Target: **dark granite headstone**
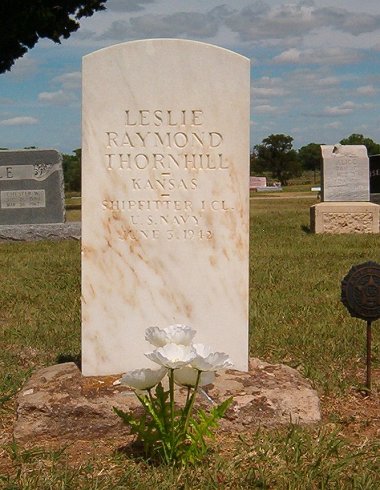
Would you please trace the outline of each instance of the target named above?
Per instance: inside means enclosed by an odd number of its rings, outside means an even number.
[[[64,185],[61,154],[54,150],[22,150],[10,151],[0,151],[0,225],[64,223],[65,214],[64,201]]]
[[[380,155],[373,155],[369,157],[370,167],[370,187],[371,201],[379,203],[380,201]]]

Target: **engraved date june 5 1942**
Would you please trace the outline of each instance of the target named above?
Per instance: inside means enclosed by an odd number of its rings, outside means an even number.
[[[119,234],[119,239],[127,241],[128,240],[136,241],[145,240],[157,240],[161,239],[172,240],[211,240],[213,237],[212,231],[200,229],[184,229],[176,230],[170,229],[166,230],[150,229],[152,230],[132,229],[123,229]]]

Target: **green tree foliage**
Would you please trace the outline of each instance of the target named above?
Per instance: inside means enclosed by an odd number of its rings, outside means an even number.
[[[250,175],[255,175],[260,172],[259,171],[257,168],[257,158],[253,148],[250,154]]]
[[[254,150],[255,159],[254,160],[254,168],[260,172],[267,171],[271,172],[272,177],[280,181],[282,185],[286,185],[289,179],[293,177],[300,176],[302,172],[301,164],[300,164],[297,153],[292,147],[293,138],[290,136],[282,134],[272,134],[264,139],[261,144],[255,145]]]
[[[340,144],[345,145],[362,145],[366,146],[368,154],[369,155],[371,155],[380,154],[380,144],[374,142],[372,139],[364,137],[362,134],[358,134],[354,133],[349,136],[350,137],[345,138],[340,141]]]
[[[103,10],[106,0],[20,0],[1,0],[0,5],[0,74],[10,69],[15,60],[21,57],[38,42],[39,38],[47,38],[57,43],[61,43],[61,38],[67,38],[79,28],[79,19],[90,16],[96,11]]]
[[[74,155],[62,154],[63,162],[63,167],[65,187],[67,191],[81,191],[81,148],[73,151]]]
[[[321,155],[321,151],[320,144],[314,143],[310,143],[298,149],[298,156],[303,169],[306,170],[312,170],[314,171],[320,167]]]

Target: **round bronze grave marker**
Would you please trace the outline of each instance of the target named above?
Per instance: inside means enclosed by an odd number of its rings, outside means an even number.
[[[370,261],[365,263],[353,266],[349,272],[342,281],[342,291],[341,300],[348,310],[351,316],[359,318],[368,321],[374,321],[380,318],[380,265],[374,262]]]

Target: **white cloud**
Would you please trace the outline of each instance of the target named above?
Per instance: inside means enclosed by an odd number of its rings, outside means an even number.
[[[292,48],[283,52],[279,55],[273,58],[274,63],[285,63],[296,64],[300,62],[301,62],[301,57],[302,53],[303,52],[298,49],[294,48]]]
[[[347,101],[337,106],[327,106],[324,110],[324,114],[327,115],[332,115],[339,116],[349,114],[353,112],[354,110],[363,109],[367,109],[371,108],[371,104],[364,103],[362,104],[355,103],[352,101]]]
[[[75,99],[73,95],[73,94],[65,92],[64,90],[57,90],[59,91],[51,92],[41,92],[38,96],[38,100],[45,103],[57,105],[62,105],[71,102]]]
[[[3,126],[8,126],[29,125],[33,125],[38,123],[38,119],[28,116],[19,116],[15,117],[3,120],[0,121],[0,125]]]
[[[277,77],[272,77],[264,76],[258,79],[254,79],[252,82],[251,92],[253,100],[260,99],[262,105],[267,104],[266,99],[273,97],[281,97],[286,95],[290,92],[284,88],[284,82],[281,78]]]
[[[24,80],[29,77],[35,74],[38,70],[39,65],[39,61],[35,58],[31,57],[31,56],[27,54],[20,58],[19,58],[11,68],[11,71],[6,73],[5,75],[18,80]]]
[[[326,128],[334,129],[338,129],[342,127],[342,126],[341,122],[337,121],[332,121],[334,122],[329,123],[323,126]]]
[[[355,104],[351,101],[347,101],[342,104],[338,106],[329,106],[325,108],[324,112],[328,115],[343,115],[351,113],[354,109],[355,108]]]
[[[268,104],[262,104],[264,105],[259,105],[253,108],[253,113],[273,113],[277,111],[277,108]]]
[[[259,41],[265,39],[284,39],[294,37],[302,38],[311,32],[323,27],[357,36],[366,33],[371,33],[380,29],[380,15],[361,12],[360,13],[351,11],[346,8],[327,7],[317,8],[313,2],[283,3],[279,5],[270,5],[271,2],[257,1],[226,18],[225,23],[232,30],[237,33],[242,41]]]
[[[214,8],[205,13],[199,12],[177,12],[166,15],[158,14],[149,14],[130,18],[129,20],[120,20],[114,21],[111,25],[98,39],[105,40],[111,39],[114,40],[139,39],[153,37],[189,37],[201,39],[214,37],[218,32],[224,18],[230,14],[230,9],[223,4]]]
[[[346,49],[338,47],[330,47],[332,48],[314,49],[309,49],[301,50],[292,48],[281,53],[273,58],[273,62],[277,64],[320,64],[324,65],[329,64],[347,64],[356,62],[361,59],[361,55],[357,50],[351,49]]]
[[[308,117],[332,117],[330,116],[337,117],[346,116],[351,114],[355,117],[364,109],[367,111],[374,108],[372,104],[368,103],[357,103],[353,101],[349,100],[342,103],[338,105],[332,106],[328,105],[323,109],[319,111],[312,108],[310,111],[306,111],[302,112],[302,115]],[[367,114],[368,117],[368,111]]]
[[[270,97],[283,96],[287,94],[287,93],[283,88],[279,87],[256,87],[254,86],[251,91],[253,97]]]
[[[76,89],[81,88],[81,72],[77,71],[79,72],[71,72],[63,74],[54,78],[53,81],[55,82],[59,82],[62,86],[63,88],[68,89]]]
[[[357,88],[357,92],[362,95],[365,95],[370,96],[375,95],[377,91],[373,85],[364,85],[366,86],[361,86]]]
[[[257,1],[250,5],[244,8],[240,11],[226,18],[225,22],[228,27],[239,35],[242,41],[247,41],[269,39],[280,39],[297,36],[302,36],[309,32],[314,27],[314,23],[312,15],[313,8],[306,5],[298,4],[286,4],[270,8],[267,3],[261,1]]]
[[[136,12],[141,11],[145,9],[145,4],[151,4],[155,2],[155,0],[131,0],[125,1],[127,0],[109,0],[106,6],[107,10],[114,12]]]
[[[316,89],[318,94],[335,92],[340,83],[340,79],[337,77],[330,74],[332,71],[330,66],[319,66],[310,68],[308,67],[292,68],[288,73],[284,74],[282,84],[285,88],[294,93],[298,93],[302,91],[308,92],[313,91]]]
[[[350,39],[362,40],[367,33],[366,42],[374,43],[372,34],[380,28],[380,15],[370,6],[365,5],[360,9],[352,2],[341,2],[342,8],[335,7],[337,1],[329,0],[291,0],[237,0],[223,3],[216,0],[205,2],[198,0],[168,0],[164,2],[155,0],[107,0],[107,10],[83,21],[81,29],[71,37],[74,41],[85,42],[91,40],[93,45],[102,41],[123,41],[147,38],[172,37],[199,39],[222,39],[221,45],[226,38],[236,45],[236,39],[245,43],[254,43],[260,46],[282,46],[282,49],[300,47],[305,39],[316,38],[322,29],[334,36],[341,34]],[[334,7],[326,6],[330,2]]]
[[[319,86],[325,87],[329,87],[338,85],[340,83],[339,78],[333,76],[329,76],[329,77],[322,78],[316,81]]]
[[[365,33],[373,32],[379,29],[380,19],[380,15],[373,15],[365,13],[351,12],[343,8],[325,7],[326,8],[316,9],[314,13],[315,18],[319,25],[330,26],[344,32],[347,32],[355,36]]]
[[[14,104],[15,101],[12,99],[5,97],[0,97],[0,105],[9,105]]]

